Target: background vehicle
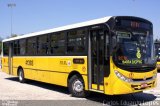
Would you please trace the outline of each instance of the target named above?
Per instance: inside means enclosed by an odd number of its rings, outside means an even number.
[[[156,42],[154,43],[155,45],[155,51],[157,59],[157,69],[160,70],[160,42]]]
[[[140,18],[136,17],[124,16],[115,16],[111,17],[106,17],[76,24],[61,27],[43,31],[33,33],[9,39],[3,40],[3,63],[2,67],[4,72],[14,75],[19,76],[19,81],[24,83],[25,79],[30,79],[59,85],[69,87],[70,92],[74,96],[80,97],[84,97],[87,91],[92,91],[99,92],[110,95],[126,94],[130,93],[139,92],[146,89],[152,88],[156,86],[156,77],[157,73],[156,66],[156,61],[153,54],[153,28],[152,23],[147,20]]]

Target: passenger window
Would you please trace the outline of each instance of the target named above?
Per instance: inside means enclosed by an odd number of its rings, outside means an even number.
[[[9,42],[4,42],[3,45],[3,55],[5,56],[9,56]]]
[[[22,39],[19,41],[20,49],[20,55],[25,55],[26,53],[26,39]]]
[[[27,41],[27,54],[30,55],[36,55],[37,53],[37,44],[36,40],[37,42],[36,37],[30,37],[32,38],[28,38]]]
[[[13,54],[15,55],[19,55],[20,53],[20,47],[19,40],[15,41],[14,42],[14,46],[13,44],[14,52]]]
[[[38,55],[45,55],[49,54],[49,44],[48,35],[43,35],[39,37],[38,38],[37,45],[38,51]]]
[[[65,52],[65,33],[64,32],[60,32],[58,33],[53,33],[51,36],[51,51],[50,49],[51,54],[56,55],[63,55]]]
[[[70,31],[68,32],[67,41],[68,41],[67,46],[67,51],[69,54],[76,53],[84,53],[85,52],[86,42],[86,31],[84,30],[72,30],[74,31]]]

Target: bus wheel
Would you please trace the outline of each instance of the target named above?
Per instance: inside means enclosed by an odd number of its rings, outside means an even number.
[[[69,90],[72,95],[72,96],[79,97],[85,97],[84,83],[83,79],[75,75],[71,77],[69,81]]]
[[[18,71],[19,82],[22,83],[26,82],[25,81],[23,69],[20,68]]]

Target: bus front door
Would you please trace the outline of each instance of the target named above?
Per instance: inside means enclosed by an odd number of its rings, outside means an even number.
[[[103,89],[104,85],[103,87],[104,83],[104,56],[105,40],[104,31],[99,29],[100,30],[94,30],[90,32],[90,39],[91,43],[90,41],[91,52],[90,50],[91,54],[91,89],[94,90],[102,91],[103,93],[104,87]]]

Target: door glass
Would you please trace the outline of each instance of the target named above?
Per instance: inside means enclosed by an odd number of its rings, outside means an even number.
[[[100,71],[99,73],[100,77],[99,75],[99,80],[100,84],[103,84],[104,70],[104,34],[101,30],[101,32],[99,32],[99,71]]]
[[[91,42],[92,40],[91,44],[92,46],[91,45],[92,53],[92,82],[93,84],[97,84],[97,38],[95,30],[94,32],[93,30],[92,35]]]
[[[105,41],[104,42],[105,37],[104,39],[104,34],[102,30],[98,30],[96,31],[92,31],[91,42],[92,40],[91,44],[92,54],[92,82],[93,84],[97,84],[98,85],[103,84],[104,74],[104,57],[105,59],[104,54],[104,49],[105,45],[104,47]]]

